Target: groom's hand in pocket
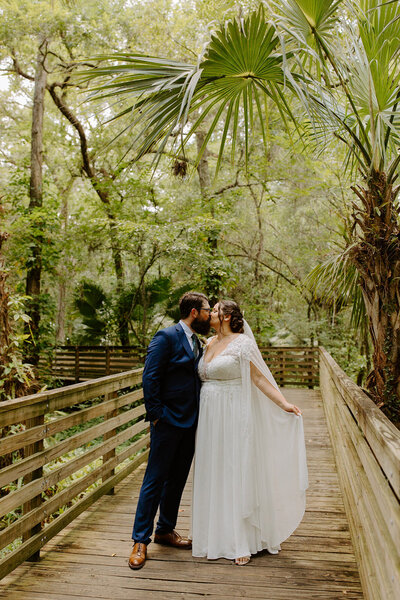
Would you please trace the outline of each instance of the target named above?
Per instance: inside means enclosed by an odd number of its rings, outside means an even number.
[[[159,420],[160,419],[156,419],[156,420],[152,422],[153,426],[156,426]]]

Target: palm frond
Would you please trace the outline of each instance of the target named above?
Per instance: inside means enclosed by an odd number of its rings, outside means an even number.
[[[304,281],[304,285],[313,295],[314,299],[321,303],[326,307],[337,312],[345,307],[351,306],[352,310],[351,315],[350,325],[356,329],[366,326],[367,316],[362,293],[359,283],[359,274],[356,268],[349,259],[349,247],[345,252],[330,257],[325,261],[316,266],[308,275]]]
[[[281,54],[276,52],[279,41],[273,26],[266,21],[264,12],[262,8],[243,19],[234,19],[213,34],[204,54],[195,65],[136,54],[123,53],[97,58],[103,63],[94,69],[85,71],[79,76],[91,85],[91,98],[102,100],[118,97],[129,103],[112,120],[122,117],[129,118],[131,126],[137,128],[136,147],[136,160],[154,148],[160,153],[170,138],[174,137],[176,151],[182,152],[190,138],[207,117],[211,117],[211,124],[207,124],[207,136],[198,156],[199,161],[207,143],[217,132],[221,137],[217,166],[217,171],[220,167],[222,156],[227,143],[234,149],[238,130],[238,123],[244,123],[244,137],[247,145],[256,118],[260,121],[263,140],[266,140],[260,98],[266,95],[276,101],[279,97],[276,89],[285,85]]]
[[[400,3],[383,3],[378,0],[363,0],[359,2],[346,2],[303,0],[289,0],[285,2],[274,0],[274,5],[281,8],[277,17],[280,29],[284,33],[286,45],[292,48],[299,77],[291,80],[292,86],[318,132],[320,124],[326,124],[329,130],[335,129],[334,135],[346,144],[354,160],[362,160],[364,172],[383,169],[397,152],[400,129],[398,110],[400,83],[400,72],[398,65],[400,46]],[[292,78],[293,64],[286,76]],[[337,10],[340,4],[344,7],[340,14]],[[335,43],[335,39],[340,38],[340,44]],[[348,163],[352,167],[353,159]]]
[[[228,146],[233,158],[239,134],[244,140],[247,160],[250,137],[259,121],[262,140],[266,144],[264,99],[270,98],[279,110],[283,123],[293,122],[300,135],[309,139],[313,133],[317,144],[323,128],[346,146],[349,167],[360,166],[366,176],[371,170],[387,169],[391,181],[399,167],[398,148],[400,141],[400,71],[398,67],[400,51],[400,3],[373,0],[270,0],[276,25],[267,21],[262,7],[245,18],[233,19],[215,31],[196,65],[133,53],[123,53],[99,57],[99,66],[80,75],[91,87],[91,97],[106,101],[113,98],[121,102],[121,108],[111,120],[124,118],[135,131],[132,141],[136,160],[154,150],[156,163],[169,141],[176,152],[182,152],[195,131],[202,126],[207,130],[206,139],[197,158],[199,162],[207,142],[220,139],[216,172],[222,164],[222,157]],[[305,113],[311,126],[306,133],[300,131]],[[299,114],[292,101],[293,97],[300,101],[302,109]]]
[[[279,2],[273,0],[271,4],[278,10],[278,14],[283,16],[281,23],[286,29],[296,33],[296,39],[312,47],[319,52],[319,44],[321,39],[324,39],[324,44],[330,48],[336,45],[337,31],[337,9],[344,0],[288,0],[284,2]]]

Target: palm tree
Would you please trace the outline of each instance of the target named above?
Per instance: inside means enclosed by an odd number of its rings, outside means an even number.
[[[183,151],[190,137],[201,125],[208,130],[198,156],[199,161],[209,138],[218,132],[220,143],[217,172],[228,142],[234,157],[237,134],[243,131],[247,155],[250,132],[255,132],[255,118],[266,145],[265,119],[268,98],[276,104],[284,121],[292,121],[301,137],[317,144],[341,143],[347,151],[346,165],[353,178],[353,224],[345,259],[357,270],[357,281],[364,301],[373,347],[373,369],[366,382],[372,396],[395,422],[400,422],[400,247],[399,210],[396,201],[399,187],[393,187],[399,171],[400,114],[397,109],[400,98],[400,3],[393,0],[277,0],[270,3],[273,18],[268,21],[262,7],[245,19],[240,18],[225,24],[212,34],[210,41],[196,65],[135,54],[122,54],[102,58],[109,61],[84,75],[93,85],[94,96],[129,100],[130,105],[117,116],[129,116],[128,127],[139,126],[139,133],[133,142],[137,159],[156,148],[159,156],[172,139],[177,152]]]
[[[373,348],[373,369],[367,379],[366,386],[389,417],[400,424],[400,243],[399,212],[396,200],[399,188],[393,187],[399,171],[400,156],[399,149],[400,120],[398,110],[400,95],[400,71],[398,62],[400,47],[400,7],[398,2],[375,0],[342,3],[329,1],[290,0],[283,5],[278,5],[277,25],[292,45],[295,64],[287,74],[310,120],[310,134],[315,140],[333,137],[346,148],[349,168],[354,182],[351,187],[354,192],[352,234],[345,252],[346,265],[355,268],[367,316]],[[297,73],[298,77],[291,77],[291,73]]]

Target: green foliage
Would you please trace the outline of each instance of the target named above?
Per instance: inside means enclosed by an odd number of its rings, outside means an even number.
[[[109,321],[111,316],[110,301],[100,286],[87,280],[83,280],[79,285],[75,293],[74,304],[81,317],[83,328],[77,335],[77,342],[81,344],[92,344],[97,345],[107,343],[107,336],[109,332]]]
[[[324,303],[334,314],[350,304],[352,307],[350,325],[356,329],[361,328],[367,329],[368,325],[366,311],[360,286],[359,285],[359,274],[355,267],[348,258],[350,247],[344,253],[334,256],[328,258],[325,262],[318,265],[311,271],[303,283],[312,293],[316,302]]]
[[[120,317],[128,323],[134,345],[144,348],[166,316],[175,320],[179,319],[178,301],[181,295],[191,287],[186,285],[175,288],[170,277],[162,276],[157,278],[145,278],[138,287],[134,283],[117,292],[106,294],[99,284],[85,280],[80,283],[75,292],[74,305],[79,315],[80,323],[76,327],[73,341],[80,344],[98,345],[117,341],[117,330]]]
[[[22,349],[24,342],[29,341],[30,335],[23,333],[23,327],[25,323],[29,324],[30,318],[24,311],[25,297],[14,295],[10,297],[8,304],[10,317],[12,324],[9,336],[9,343],[1,349],[2,363],[0,366],[0,401],[15,399],[19,394],[20,389],[28,389],[34,378],[34,374],[30,365],[24,362],[22,355]]]

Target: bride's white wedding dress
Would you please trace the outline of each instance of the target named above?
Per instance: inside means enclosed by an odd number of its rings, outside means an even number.
[[[194,465],[193,509],[192,520],[192,551],[194,556],[212,559],[223,557],[230,559],[254,554],[264,549],[277,554],[281,543],[295,530],[303,516],[305,508],[305,493],[308,483],[302,418],[282,410],[259,390],[250,379],[250,360],[277,387],[272,375],[262,359],[254,339],[241,333],[218,355],[208,363],[202,358],[199,363],[199,372],[202,383]]]

